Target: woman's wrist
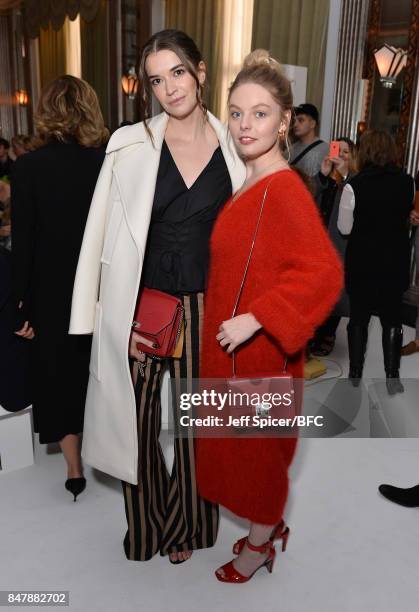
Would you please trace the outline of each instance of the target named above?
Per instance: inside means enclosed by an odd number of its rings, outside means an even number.
[[[259,330],[263,327],[253,314],[250,312],[249,311],[248,315],[253,326],[255,332]]]

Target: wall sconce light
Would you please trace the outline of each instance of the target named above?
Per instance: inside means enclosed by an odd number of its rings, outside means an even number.
[[[391,88],[396,82],[397,77],[406,65],[407,61],[407,52],[400,48],[393,47],[385,43],[384,46],[374,52],[374,55],[380,75],[380,80],[385,88]]]
[[[136,74],[134,66],[131,66],[128,71],[128,74],[123,76],[121,80],[122,89],[129,99],[134,100],[138,90],[139,84],[139,80]]]
[[[17,103],[21,106],[27,106],[29,101],[29,97],[27,92],[26,91],[26,90],[21,89],[16,92],[16,97]]]

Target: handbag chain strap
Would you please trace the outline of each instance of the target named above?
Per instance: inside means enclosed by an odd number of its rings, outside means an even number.
[[[271,179],[268,183],[265,189],[261,204],[257,221],[249,253],[242,278],[241,284],[239,289],[232,313],[231,318],[235,317],[244,286],[253,252],[259,227],[261,220],[266,198],[269,186],[273,179]],[[232,354],[232,359],[233,377],[236,377],[235,354],[234,350]],[[287,367],[288,358],[286,355],[285,357],[283,373],[286,373]]]

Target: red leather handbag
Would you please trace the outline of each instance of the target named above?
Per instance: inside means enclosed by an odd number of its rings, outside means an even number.
[[[180,299],[169,294],[154,289],[142,288],[139,293],[132,326],[133,330],[145,337],[153,343],[153,348],[140,343],[137,344],[139,350],[143,352],[158,358],[163,358],[172,356],[174,352],[181,332],[183,319],[184,309]]]

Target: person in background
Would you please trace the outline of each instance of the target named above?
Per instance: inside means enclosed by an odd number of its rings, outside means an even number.
[[[19,337],[14,333],[15,325],[15,310],[12,292],[12,266],[11,262],[12,256],[9,250],[5,248],[0,242],[0,376],[0,406],[9,412],[17,412],[31,405],[32,401],[31,390],[31,379],[30,358],[31,344],[30,340]]]
[[[11,185],[13,290],[19,324],[16,333],[21,337],[33,339],[33,357],[34,391],[33,410],[35,431],[39,433],[41,443],[59,442],[67,464],[67,480],[65,486],[76,498],[86,485],[82,470],[79,435],[82,431],[88,378],[91,340],[90,336],[76,337],[68,335],[73,284],[85,225],[95,185],[104,157],[103,145],[108,137],[96,94],[89,84],[75,77],[66,75],[52,81],[42,92],[35,119],[37,129],[44,143],[41,148],[18,158],[14,165]]]
[[[328,154],[329,147],[328,143],[320,139],[317,135],[319,124],[319,113],[317,109],[313,104],[305,103],[294,108],[295,116],[295,122],[293,128],[293,132],[296,139],[291,148],[290,166],[294,166],[310,177],[317,175],[321,168],[322,161]]]
[[[10,144],[5,138],[0,138],[0,179],[5,179],[3,178],[9,179],[11,170],[13,164],[13,160],[9,156]]]
[[[380,493],[389,500],[400,505],[407,507],[419,507],[419,484],[408,488],[402,488],[386,484],[381,484],[379,488]],[[413,341],[406,345],[402,351],[402,356],[410,355],[419,351],[419,303],[418,306],[418,314],[416,324],[416,340]],[[419,230],[416,229],[415,243],[416,255],[416,270],[419,271]],[[419,225],[419,213],[415,210],[411,212],[410,221],[413,226],[418,227]],[[418,175],[416,178],[416,190],[418,186]]]
[[[337,225],[341,234],[349,235],[345,263],[346,286],[350,301],[350,318],[348,326],[349,378],[354,386],[360,385],[368,336],[368,324],[372,314],[378,313],[382,327],[382,342],[387,389],[390,396],[405,391],[399,376],[400,358],[403,333],[401,322],[402,297],[410,283],[410,247],[408,222],[414,199],[414,181],[397,166],[397,150],[393,137],[384,131],[372,130],[363,134],[360,142],[359,159],[359,172],[344,188],[340,202]]]
[[[344,187],[357,172],[357,151],[355,143],[347,138],[341,137],[336,139],[339,143],[339,157],[332,159],[327,157],[323,160],[320,172],[315,178],[318,196],[318,202],[324,223],[328,229],[329,235],[344,263],[347,241],[347,237],[342,236],[338,229],[337,224],[340,200]],[[336,331],[342,316],[349,317],[349,298],[344,288],[339,301],[325,323],[316,330],[315,338],[311,344],[311,353],[316,356],[326,356],[332,352],[335,343]]]
[[[20,156],[25,154],[28,153],[28,150],[25,143],[26,136],[22,135],[17,135],[12,138],[11,143],[13,152],[16,158],[20,157]]]

